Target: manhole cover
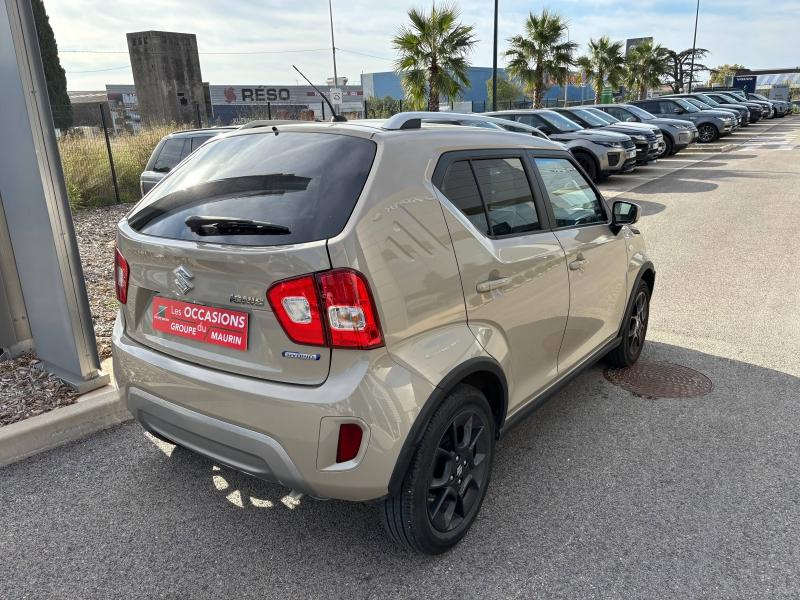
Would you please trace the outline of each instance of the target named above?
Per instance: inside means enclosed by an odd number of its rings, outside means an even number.
[[[703,396],[712,390],[713,385],[710,379],[701,373],[690,368],[675,364],[660,362],[638,362],[633,367],[620,369],[608,368],[603,372],[608,381],[638,396],[651,399],[664,398],[689,398]]]

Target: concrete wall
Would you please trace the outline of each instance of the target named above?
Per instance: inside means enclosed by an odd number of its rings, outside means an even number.
[[[197,106],[205,119],[205,100],[196,38],[195,34],[153,31],[127,33],[128,47],[142,122],[163,122],[192,123],[197,120]]]

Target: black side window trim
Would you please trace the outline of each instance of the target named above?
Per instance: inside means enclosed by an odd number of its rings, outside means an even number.
[[[539,226],[537,230],[497,236],[481,231],[480,233],[489,239],[495,240],[526,236],[543,233],[551,230],[554,222],[547,208],[539,178],[529,158],[529,149],[500,149],[496,150],[453,151],[442,154],[432,176],[432,183],[443,196],[442,185],[450,165],[458,161],[468,161],[474,178],[475,175],[471,160],[514,158],[519,159],[524,169],[539,222]],[[488,210],[479,183],[477,186],[488,224],[490,223]],[[564,153],[558,152],[559,157]]]
[[[551,226],[549,230],[556,231],[584,228],[604,225],[611,226],[611,211],[607,201],[593,182],[586,178],[583,179],[592,189],[595,193],[605,214],[605,220],[596,222],[576,225],[557,226]],[[556,156],[534,150],[529,150],[527,159],[534,164],[534,170],[537,184],[541,191],[541,194],[548,194],[547,189],[543,179],[538,169],[535,165],[534,160],[540,158],[561,158],[566,160],[575,167],[580,174],[580,169],[577,162],[571,154],[567,157],[560,154]],[[548,200],[545,204],[547,217],[551,224],[555,225],[556,221],[551,202],[548,195]]]

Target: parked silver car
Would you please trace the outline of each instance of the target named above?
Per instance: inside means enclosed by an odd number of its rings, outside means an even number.
[[[586,129],[554,111],[548,110],[518,109],[486,113],[487,115],[511,120],[535,127],[547,135],[550,139],[564,143],[593,181],[604,178],[612,174],[632,171],[636,165],[636,147],[630,136],[610,131],[601,131]]]
[[[658,127],[662,134],[665,146],[663,156],[673,155],[695,142],[699,136],[698,131],[694,123],[666,117],[658,117],[637,106],[629,104],[602,104],[589,107],[603,111],[606,115],[623,122],[634,123],[647,123]]]
[[[639,208],[628,201],[608,204],[569,152],[551,141],[493,129],[426,124],[416,115],[399,114],[383,122],[321,123],[241,130],[212,140],[187,158],[118,224],[114,281],[120,309],[113,333],[114,371],[119,391],[138,422],[150,433],[235,469],[316,497],[380,502],[379,512],[390,537],[407,548],[432,555],[446,551],[462,539],[476,518],[488,488],[497,440],[560,386],[602,357],[618,368],[636,363],[645,343],[655,272],[636,224]]]
[[[170,134],[161,139],[151,154],[144,171],[140,176],[140,190],[142,197],[159,182],[188,155],[210,139],[220,134],[235,130],[237,127],[215,127],[211,128],[178,131]]]
[[[612,131],[630,136],[637,149],[637,164],[644,164],[654,161],[662,155],[664,151],[663,136],[657,126],[644,124],[622,122],[612,123],[612,119],[600,111],[595,112],[589,108],[578,106],[579,107],[558,108],[553,110],[588,129],[598,129],[604,131]]]
[[[731,114],[735,118],[733,131],[735,131],[740,127],[748,127],[750,123],[750,111],[746,106],[722,105],[701,93],[694,93],[690,94],[672,94],[662,97],[673,97],[682,98],[701,110],[716,110]]]
[[[701,110],[682,98],[664,97],[647,100],[630,102],[634,105],[638,106],[655,115],[666,116],[692,122],[697,127],[699,135],[698,141],[705,143],[712,142],[725,135],[729,135],[733,130],[734,118],[730,113],[710,110]]]

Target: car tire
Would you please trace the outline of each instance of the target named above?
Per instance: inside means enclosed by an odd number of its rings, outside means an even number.
[[[594,182],[598,180],[598,169],[592,156],[585,152],[575,152],[574,157],[586,173],[590,180]]]
[[[674,143],[672,139],[668,134],[663,136],[665,147],[665,149],[661,155],[661,157],[665,157],[673,155],[676,151],[674,149]]]
[[[632,366],[638,359],[644,346],[649,319],[651,291],[646,281],[640,281],[634,293],[632,302],[626,313],[621,334],[622,339],[618,346],[606,355],[606,362],[615,368],[623,368]]]
[[[703,123],[698,126],[698,141],[702,143],[710,143],[715,141],[720,137],[719,131],[716,126],[710,123]]]
[[[460,383],[447,397],[432,417],[416,450],[398,493],[384,500],[380,510],[384,526],[392,541],[410,550],[431,555],[443,553],[457,544],[466,534],[478,514],[489,483],[495,444],[495,422],[484,393],[472,386]]]

